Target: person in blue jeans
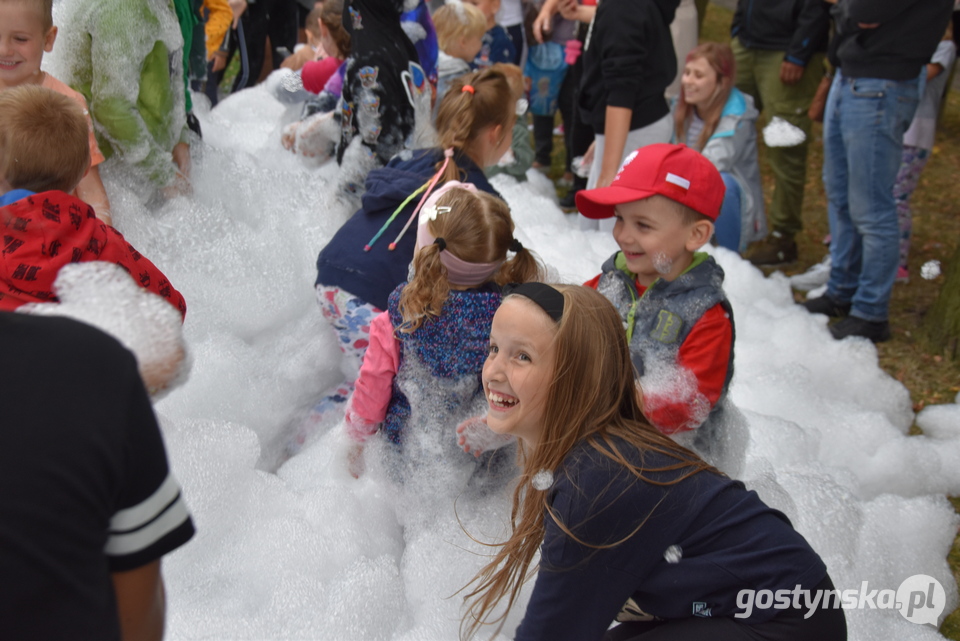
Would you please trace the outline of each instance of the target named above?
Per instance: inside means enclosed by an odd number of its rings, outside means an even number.
[[[899,261],[899,227],[892,187],[900,165],[903,136],[916,111],[925,80],[922,74],[952,14],[953,0],[891,0],[881,3],[870,0],[838,0],[832,12],[837,30],[830,48],[830,57],[837,70],[827,101],[824,122],[824,155],[823,180],[827,192],[831,245],[831,270],[826,295],[802,303],[810,312],[845,318],[829,328],[835,339],[858,335],[878,343],[889,339],[888,305]]]

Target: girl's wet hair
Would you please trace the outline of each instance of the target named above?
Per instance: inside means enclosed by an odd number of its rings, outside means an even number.
[[[538,280],[543,277],[543,269],[536,257],[514,241],[514,226],[508,205],[501,199],[482,191],[471,191],[461,188],[452,188],[437,199],[437,206],[450,209],[426,223],[433,237],[443,240],[443,244],[433,244],[420,248],[414,258],[415,277],[404,287],[400,298],[399,309],[404,321],[401,331],[408,333],[414,331],[428,319],[439,315],[453,285],[441,260],[441,252],[445,251],[468,263],[485,263],[504,262],[490,279],[500,285]],[[514,252],[513,256],[508,258],[508,252]]]
[[[491,126],[501,126],[506,131],[512,127],[515,116],[515,99],[506,76],[499,70],[491,68],[464,75],[454,80],[441,101],[435,122],[439,146],[444,149],[452,148],[461,152],[469,152],[475,140],[484,129]],[[461,170],[451,161],[442,177],[442,181],[462,179]],[[464,90],[465,86],[472,87],[473,91]]]
[[[461,638],[472,638],[484,624],[503,625],[506,615],[519,597],[521,587],[531,576],[530,565],[543,539],[546,518],[553,518],[563,532],[578,544],[597,548],[618,545],[623,542],[582,541],[573,530],[578,524],[561,523],[547,504],[548,488],[534,487],[533,478],[539,471],[562,473],[562,461],[582,442],[621,466],[639,482],[670,486],[703,470],[714,470],[695,455],[653,428],[642,414],[633,365],[620,314],[606,298],[591,288],[571,285],[556,285],[564,299],[563,312],[553,338],[555,370],[549,386],[537,448],[529,450],[520,442],[519,454],[522,471],[513,496],[512,533],[490,562],[474,579],[465,598],[469,602],[461,630]],[[675,461],[665,467],[640,469],[621,450],[623,441],[642,452],[652,451],[664,454]],[[677,470],[677,476],[669,483],[657,483],[646,477],[644,473]],[[488,621],[501,599],[508,601],[503,613]],[[547,315],[544,311],[531,303],[530,313]],[[642,530],[642,522],[627,538]],[[521,293],[505,297],[505,304]]]

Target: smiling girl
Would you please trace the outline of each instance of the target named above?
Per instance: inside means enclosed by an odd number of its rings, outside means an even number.
[[[739,252],[752,241],[762,239],[767,233],[757,154],[756,120],[759,115],[751,97],[742,93],[733,86],[735,66],[732,50],[727,44],[707,42],[688,53],[682,75],[680,95],[674,106],[674,141],[686,145],[700,152],[712,162],[724,179],[726,193],[721,214],[716,223],[716,240],[719,245]]]
[[[637,400],[630,357],[619,314],[604,297],[589,288],[528,283],[509,290],[492,323],[489,354],[481,375],[489,406],[488,425],[494,432],[518,438],[522,472],[513,497],[512,534],[474,581],[462,630],[468,639],[487,623],[503,625],[507,613],[497,606],[505,598],[507,611],[517,603],[538,548],[541,556],[535,584],[515,639],[638,640],[841,640],[847,638],[843,610],[822,607],[746,608],[747,596],[760,591],[833,589],[823,562],[783,514],[765,505],[757,496],[652,428],[644,419]],[[614,619],[623,623],[608,631]]]
[[[99,164],[105,160],[95,139],[93,127],[86,100],[83,96],[41,69],[43,54],[52,52],[58,31],[52,20],[52,0],[1,0],[0,5],[0,91],[24,85],[37,84],[67,96],[80,106],[87,120],[91,161],[90,167],[75,189],[75,195],[92,207],[99,219],[108,225],[112,225],[110,203],[99,173]]]

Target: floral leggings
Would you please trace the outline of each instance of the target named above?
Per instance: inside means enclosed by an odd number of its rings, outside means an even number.
[[[369,344],[370,325],[375,317],[382,312],[377,307],[337,287],[317,284],[316,290],[318,302],[323,316],[333,327],[337,334],[339,346],[346,359],[344,370],[348,378],[356,379],[366,350]]]
[[[338,344],[344,355],[342,366],[344,381],[325,391],[321,399],[314,407],[296,432],[291,442],[287,443],[287,456],[292,456],[298,452],[309,437],[318,432],[334,418],[342,418],[346,402],[353,392],[365,352],[369,344],[370,323],[382,312],[376,307],[337,287],[318,285],[316,291],[318,302],[323,316],[333,327],[338,337]]]
[[[906,270],[908,264],[908,258],[912,228],[912,213],[909,201],[918,184],[920,175],[930,156],[930,151],[919,147],[904,145],[901,164],[894,186],[893,193],[897,209],[900,237],[899,246],[900,266]]]

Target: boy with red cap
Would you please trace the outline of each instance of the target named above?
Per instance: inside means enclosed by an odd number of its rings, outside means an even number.
[[[643,406],[646,417],[658,430],[669,435],[697,429],[691,443],[709,459],[723,446],[716,431],[733,368],[734,327],[732,309],[722,289],[724,272],[710,255],[696,251],[711,239],[725,192],[724,182],[712,163],[699,153],[683,145],[652,144],[630,153],[610,186],[578,192],[575,199],[580,212],[590,219],[616,218],[613,235],[621,249],[603,264],[602,273],[586,283],[607,297],[621,313],[643,394]]]

